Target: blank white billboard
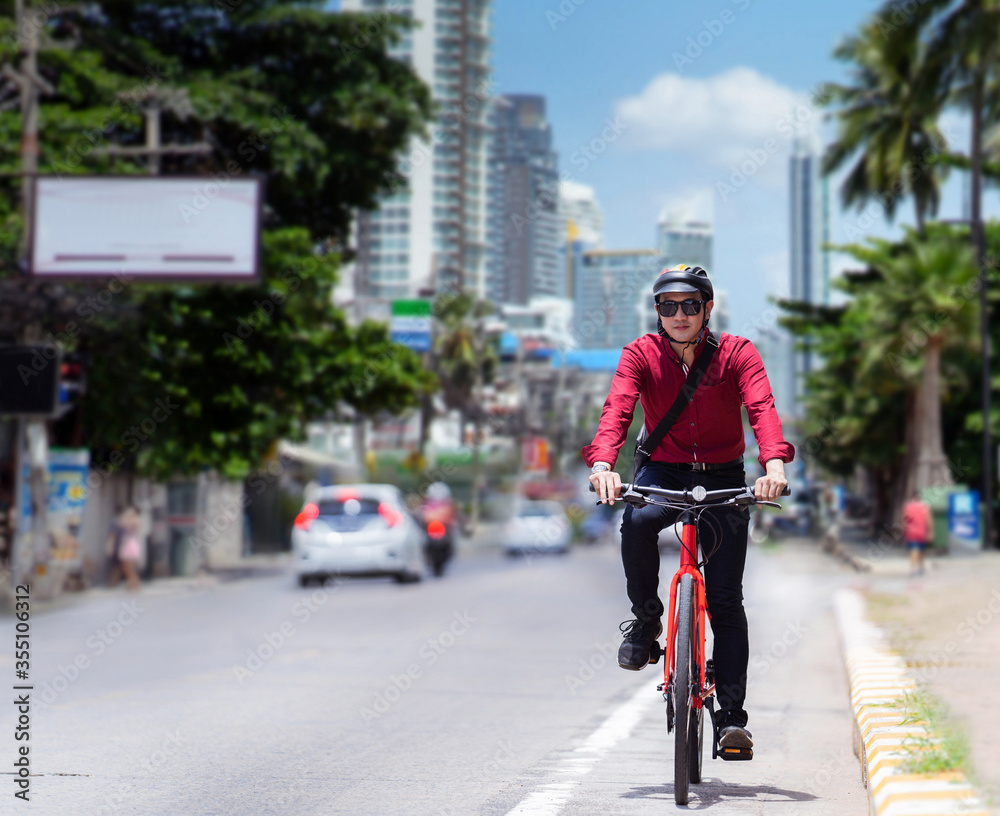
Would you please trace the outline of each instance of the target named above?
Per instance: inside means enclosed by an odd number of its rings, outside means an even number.
[[[35,184],[29,274],[40,277],[73,277],[127,275],[150,279],[179,279],[245,282],[258,277],[262,186],[259,179],[184,177],[79,177],[38,177]]]

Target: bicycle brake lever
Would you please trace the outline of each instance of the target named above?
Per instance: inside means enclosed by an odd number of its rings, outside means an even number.
[[[646,497],[637,491],[633,490],[630,486],[630,489],[621,494],[620,498],[636,507],[644,507],[646,504]]]
[[[756,501],[756,505],[761,506],[761,505],[781,509],[782,505],[775,502],[760,500]]]

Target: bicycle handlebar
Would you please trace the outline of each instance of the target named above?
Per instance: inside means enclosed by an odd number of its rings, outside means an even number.
[[[708,491],[700,486],[682,490],[674,490],[626,483],[622,483],[620,497],[624,501],[637,502],[648,496],[652,496],[691,506],[716,504],[731,501],[737,505],[765,504],[781,507],[773,502],[757,501],[751,487],[731,488]],[[781,495],[786,496],[792,494],[787,484]],[[589,484],[590,492],[595,492],[594,485]]]

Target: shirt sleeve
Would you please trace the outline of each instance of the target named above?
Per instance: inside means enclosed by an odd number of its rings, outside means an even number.
[[[597,461],[607,462],[614,468],[620,448],[624,442],[633,418],[635,404],[646,376],[646,361],[630,344],[624,348],[612,381],[610,392],[604,404],[597,432],[592,443],[582,449],[583,458],[589,468]]]
[[[734,350],[731,363],[735,371],[742,401],[759,447],[759,462],[766,471],[766,461],[777,458],[786,464],[794,459],[794,447],[784,439],[781,423],[776,410],[772,390],[762,360],[757,350],[749,340],[743,340],[739,347]]]

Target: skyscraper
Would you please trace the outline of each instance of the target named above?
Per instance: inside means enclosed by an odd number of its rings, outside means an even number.
[[[494,100],[490,120],[493,131],[493,145],[489,164],[488,211],[490,254],[488,264],[488,293],[493,301],[510,304],[527,304],[531,298],[542,296],[564,296],[566,278],[559,261],[560,236],[557,155],[552,149],[551,127],[546,120],[545,98],[537,95],[503,95]]]
[[[574,287],[576,329],[579,334],[579,348],[620,348],[648,332],[655,331],[655,313],[652,307],[652,283],[665,264],[662,256],[654,249],[633,250],[594,250],[582,253],[577,264]]]
[[[573,181],[564,180],[559,183],[559,200],[560,220],[562,224],[560,233],[564,242],[570,230],[570,223],[575,231],[575,239],[579,240],[587,250],[604,248],[604,215],[597,200],[593,187]]]
[[[817,304],[828,303],[828,281],[825,276],[822,254],[822,244],[824,233],[824,215],[823,188],[820,178],[820,158],[812,138],[799,136],[795,141],[790,163],[791,243],[791,299]]]
[[[825,204],[825,185],[821,181],[819,152],[816,138],[809,133],[796,138],[790,160],[790,189],[791,269],[790,292],[792,300],[821,305],[829,303],[829,280],[828,261],[821,245],[827,236],[828,215]],[[804,388],[804,378],[812,368],[812,355],[808,349],[793,351],[792,367],[795,390],[796,414]]]
[[[482,296],[486,295],[486,187],[488,132],[487,114],[490,91],[489,38],[490,0],[341,0],[344,12],[376,12],[390,10],[413,18],[421,24],[405,36],[389,53],[412,67],[431,88],[442,113],[430,131],[430,141],[415,141],[401,162],[398,171],[408,181],[407,187],[383,198],[377,211],[359,213],[355,228],[357,259],[351,273],[355,297],[379,299],[411,297],[458,284]]]
[[[683,263],[692,266],[701,266],[711,275],[713,271],[713,230],[710,223],[693,219],[684,212],[671,212],[662,214],[657,227],[657,249],[664,258],[666,267]]]

